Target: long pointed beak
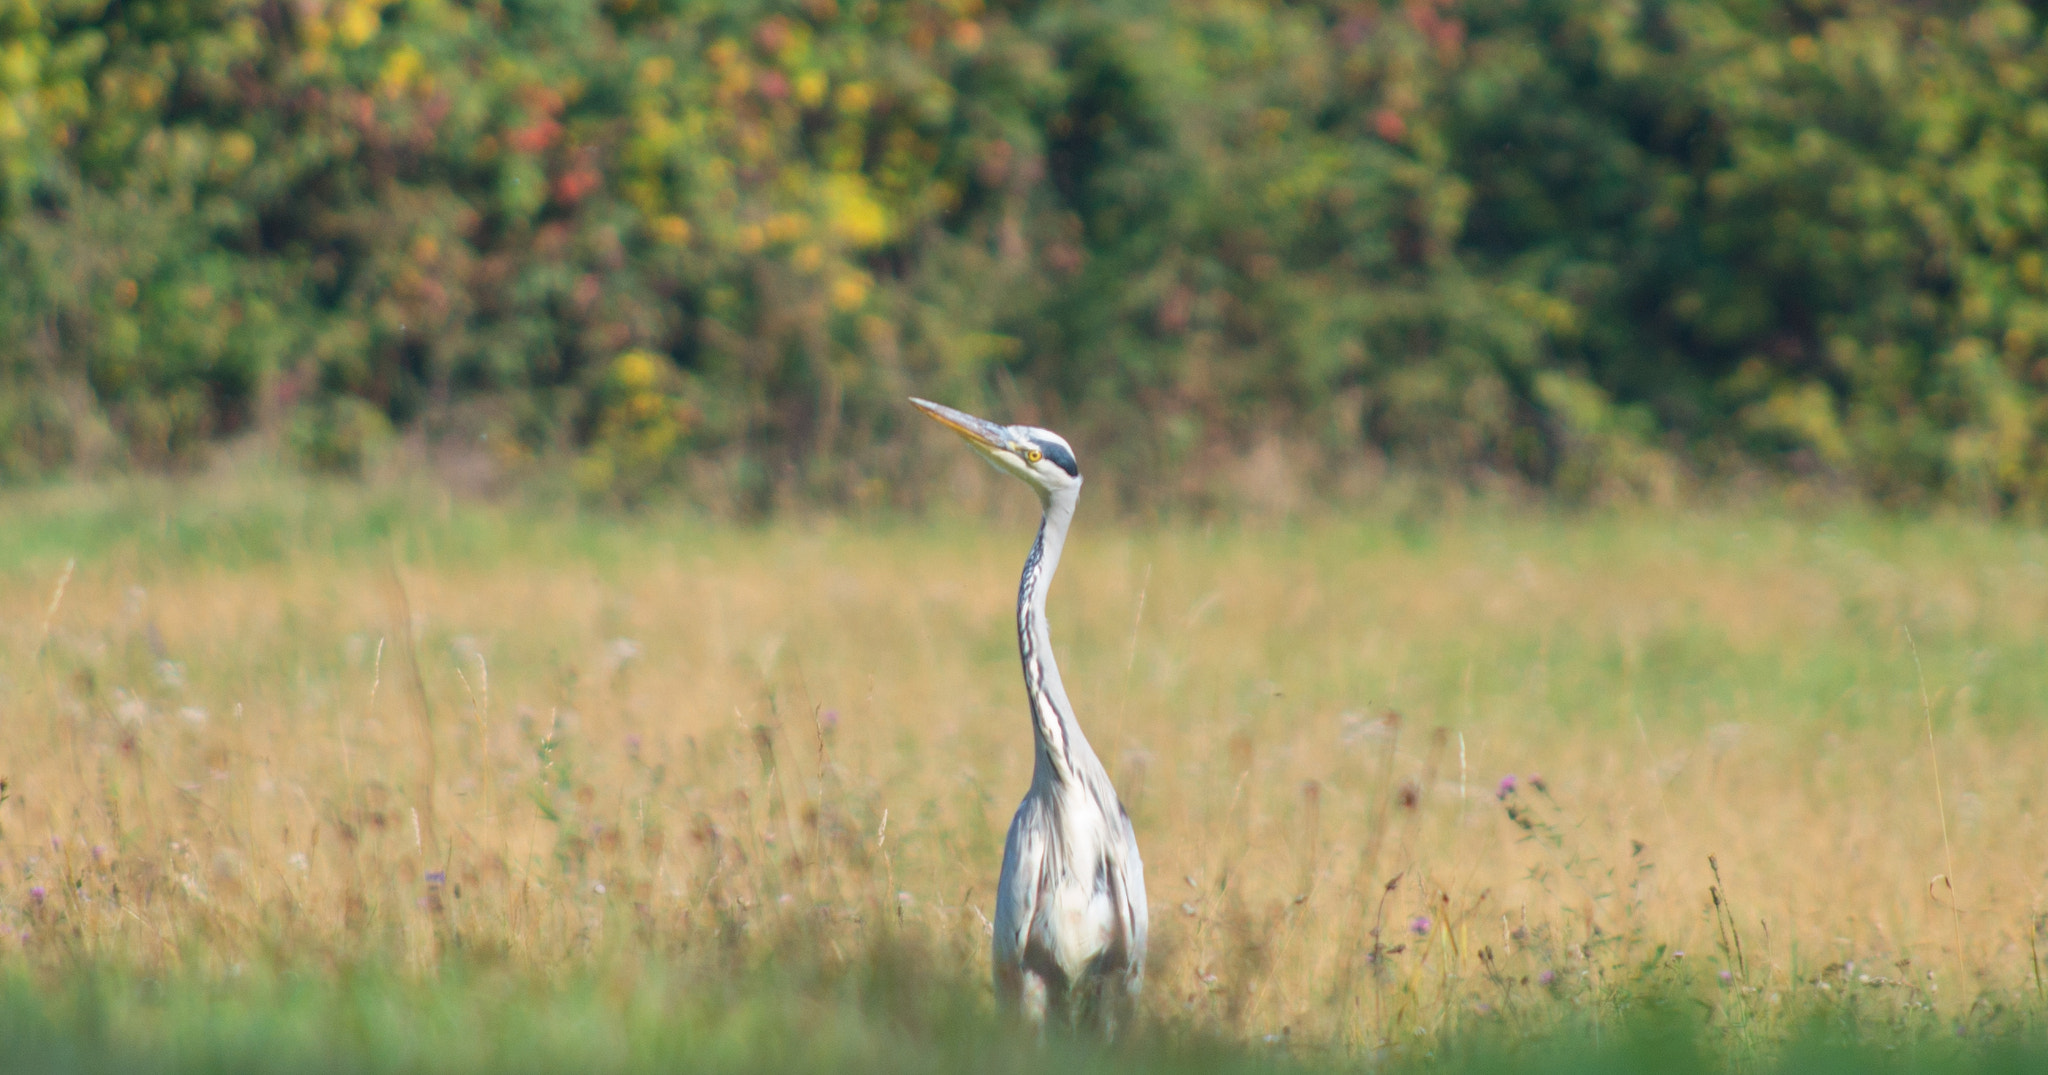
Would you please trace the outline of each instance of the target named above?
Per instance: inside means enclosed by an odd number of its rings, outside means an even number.
[[[955,409],[912,396],[911,402],[933,419],[953,430],[974,446],[988,452],[1006,451],[1010,449],[1010,440],[1003,427]]]

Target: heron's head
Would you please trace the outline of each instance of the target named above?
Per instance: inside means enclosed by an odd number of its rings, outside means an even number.
[[[1082,480],[1071,447],[1065,439],[1045,429],[1023,425],[1002,426],[933,402],[913,397],[911,402],[933,419],[957,433],[999,470],[1014,475],[1033,487],[1044,501],[1057,492],[1077,488]]]

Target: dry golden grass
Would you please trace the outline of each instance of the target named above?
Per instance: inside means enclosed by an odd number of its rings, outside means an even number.
[[[1145,1002],[1159,1019],[1243,1038],[1282,1033],[1308,1048],[1367,1049],[1488,1019],[1538,1021],[1599,1012],[1653,987],[1693,992],[1738,1034],[1851,991],[1866,1010],[1966,1022],[2038,1003],[2043,860],[2048,553],[2038,536],[1976,524],[1739,516],[1556,518],[1481,514],[1439,522],[1330,522],[1285,529],[1129,528],[1084,512],[1051,600],[1055,638],[1080,717],[1130,805],[1147,862],[1155,943]],[[795,942],[846,955],[883,932],[911,930],[978,979],[1005,824],[1028,779],[1031,749],[1015,664],[1010,605],[1031,522],[803,523],[749,531],[660,519],[612,523],[475,509],[376,514],[301,491],[288,503],[87,511],[76,499],[16,498],[0,561],[0,869],[1,959],[54,969],[89,960],[217,973],[251,961],[319,967],[381,957],[424,972],[453,957],[545,967],[669,958],[767,960]],[[413,647],[376,527],[393,518]],[[85,547],[68,576],[58,533]],[[1926,669],[1926,710],[1907,627]]]

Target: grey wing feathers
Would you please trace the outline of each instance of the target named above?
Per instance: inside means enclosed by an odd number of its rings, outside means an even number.
[[[1135,836],[1128,814],[1119,801],[1117,814],[1122,836],[1120,845],[1123,876],[1124,912],[1127,916],[1130,941],[1131,991],[1136,992],[1142,980],[1142,973],[1147,951],[1148,922],[1148,906],[1143,866]]]
[[[1047,847],[1047,836],[1028,816],[1036,805],[1027,799],[1014,816],[1006,844],[998,887],[993,944],[993,952],[998,974],[1007,966],[1016,966],[1035,915]]]

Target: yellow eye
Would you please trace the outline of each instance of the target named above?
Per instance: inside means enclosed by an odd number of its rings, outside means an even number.
[[[1028,450],[1025,454],[1026,461],[1032,464],[1036,464],[1044,457],[1040,450],[1034,448]]]

